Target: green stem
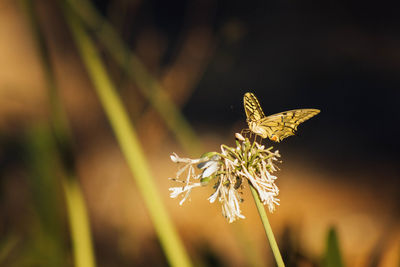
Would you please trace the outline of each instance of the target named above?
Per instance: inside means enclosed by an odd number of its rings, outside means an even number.
[[[162,247],[171,266],[190,266],[192,265],[181,241],[170,219],[154,182],[140,144],[133,126],[130,122],[128,115],[122,104],[122,102],[115,89],[109,77],[97,51],[93,43],[81,26],[79,22],[66,5],[63,8],[65,17],[71,31],[77,47],[102,105],[110,122],[120,147],[125,157],[148,210],[158,236]]]
[[[34,1],[30,0],[23,0],[21,3],[26,12],[26,14],[32,28],[33,37],[36,42],[44,73],[48,88],[50,107],[50,123],[55,145],[61,158],[59,166],[61,170],[59,174],[61,182],[63,185],[67,207],[67,211],[70,224],[69,224],[73,246],[75,266],[80,267],[92,267],[96,266],[89,220],[87,214],[86,205],[80,187],[79,183],[75,175],[75,169],[72,148],[72,138],[69,127],[67,117],[64,110],[58,93],[58,89],[45,38],[40,26],[38,18],[34,9]]]
[[[263,204],[261,202],[258,194],[255,188],[249,183],[250,188],[254,199],[262,222],[268,239],[274,256],[278,267],[283,267],[285,266],[279,250],[279,248],[277,244],[271,227]]]
[[[80,186],[76,178],[71,179],[71,177],[63,177],[62,181],[64,193],[66,197],[67,210],[69,215],[68,217],[73,245],[75,266],[80,267],[92,267],[96,266],[94,256],[88,217],[85,203]]]

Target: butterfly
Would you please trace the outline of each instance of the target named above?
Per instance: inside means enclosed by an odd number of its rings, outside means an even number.
[[[250,131],[264,138],[268,138],[273,141],[278,142],[289,136],[294,135],[297,130],[298,125],[303,122],[318,114],[321,111],[317,109],[299,109],[291,110],[267,116],[266,117],[256,97],[253,93],[248,92],[244,94],[243,103],[244,101],[244,107],[247,118],[246,120]]]

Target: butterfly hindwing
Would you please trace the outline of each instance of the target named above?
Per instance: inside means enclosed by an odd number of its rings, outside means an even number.
[[[297,130],[298,125],[303,122],[309,119],[319,113],[320,111],[316,109],[298,109],[294,110],[291,110],[268,116],[258,121],[259,127],[265,127],[270,129],[268,136],[271,140],[276,141],[280,141],[289,136],[294,135]],[[273,139],[279,139],[275,140],[271,139],[272,136],[277,136]]]

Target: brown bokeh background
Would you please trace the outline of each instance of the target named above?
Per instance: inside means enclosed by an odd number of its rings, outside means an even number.
[[[218,150],[221,143],[234,145],[234,134],[246,126],[241,99],[245,91],[252,91],[257,95],[266,114],[297,108],[321,108],[319,115],[299,127],[299,134],[273,146],[281,151],[283,161],[278,177],[281,205],[274,214],[269,216],[279,244],[295,246],[300,255],[299,266],[312,266],[307,259],[317,262],[324,250],[327,231],[332,225],[336,227],[346,266],[394,266],[399,263],[400,245],[399,205],[400,201],[399,136],[400,108],[400,21],[394,4],[341,1],[323,3],[280,1],[231,2],[227,1],[94,1],[97,8],[117,30],[131,49],[135,52],[181,110],[200,138],[204,152]],[[88,206],[98,266],[157,266],[166,264],[146,210],[68,31],[55,2],[42,0],[34,2],[44,31],[61,96],[73,131],[78,174]],[[145,98],[98,45],[137,130],[161,195],[186,246],[193,257],[202,258],[211,266],[249,266],[246,249],[254,248],[255,265],[271,265],[271,253],[249,192],[245,191],[242,209],[246,219],[230,224],[222,217],[219,204],[209,204],[206,199],[212,192],[211,188],[193,191],[189,202],[180,207],[177,200],[169,198],[170,177],[174,177],[177,167],[168,159],[171,152],[187,155]],[[19,163],[19,143],[26,129],[45,120],[49,112],[46,84],[38,53],[26,16],[16,1],[0,1],[0,136],[1,188],[0,231],[4,237],[11,231],[20,233],[22,241],[35,213],[30,203],[31,194],[25,171]]]

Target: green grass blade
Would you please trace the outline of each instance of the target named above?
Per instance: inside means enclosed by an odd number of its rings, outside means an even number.
[[[82,192],[81,191],[80,186],[76,178],[70,177],[63,177],[62,181],[63,185],[64,193],[66,196],[68,215],[73,244],[75,266],[80,267],[91,267],[96,266],[93,250],[91,235],[86,207]]]
[[[62,191],[60,181],[55,179],[57,171],[56,166],[57,157],[55,151],[53,136],[46,123],[41,125],[36,125],[28,130],[26,141],[24,157],[29,171],[29,186],[32,197],[32,205],[37,216],[31,219],[30,227],[31,239],[28,245],[31,252],[31,258],[39,261],[44,259],[49,266],[66,266],[65,260],[67,255],[66,239],[64,235],[65,229],[62,222],[63,206]]]
[[[34,10],[34,5],[32,0],[23,0],[22,3],[31,26],[34,40],[36,41],[46,80],[48,87],[51,111],[51,121],[53,141],[58,153],[55,157],[61,156],[57,166],[62,170],[58,175],[62,183],[66,199],[68,216],[70,221],[71,237],[74,247],[74,256],[75,266],[80,267],[93,267],[96,265],[92,243],[91,232],[85,204],[78,182],[74,174],[74,169],[71,137],[66,117],[58,95],[58,90],[44,35],[41,30],[38,19]],[[66,176],[63,172],[67,172]]]
[[[190,261],[170,219],[167,213],[152,177],[141,147],[134,129],[130,122],[126,111],[105,69],[94,45],[68,7],[64,6],[63,11],[80,54],[86,67],[102,105],[110,122],[118,142],[130,168],[139,190],[143,197],[158,236],[162,247],[171,266],[191,266]]]
[[[326,241],[326,249],[322,264],[323,267],[342,267],[344,266],[342,260],[341,254],[340,251],[338,238],[336,230],[333,227],[329,229]]]
[[[79,15],[80,19],[95,33],[117,63],[135,82],[142,93],[148,100],[165,122],[170,131],[174,134],[184,149],[189,153],[198,155],[200,152],[200,144],[196,135],[189,124],[174,103],[170,99],[158,81],[153,77],[140,60],[125,44],[113,28],[96,10],[90,1],[84,0],[67,0],[75,13]]]

